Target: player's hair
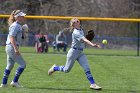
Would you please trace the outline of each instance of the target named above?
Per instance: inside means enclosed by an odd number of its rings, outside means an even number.
[[[10,26],[12,23],[16,21],[16,18],[14,16],[22,11],[20,10],[16,10],[12,11],[12,12],[8,20],[8,25]]]
[[[72,18],[70,21],[70,25],[69,29],[70,27],[70,32],[73,32],[74,27],[73,26],[74,23]]]
[[[75,22],[75,20],[78,20],[79,22],[78,18],[72,18],[70,21],[70,32],[73,32],[74,26],[73,25]]]

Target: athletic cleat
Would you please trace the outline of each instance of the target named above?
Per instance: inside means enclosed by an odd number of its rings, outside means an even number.
[[[50,75],[55,72],[54,69],[54,68],[56,65],[55,63],[48,71],[48,75]]]
[[[90,89],[99,90],[103,89],[99,86],[95,84],[91,84],[90,87]]]
[[[17,82],[13,82],[13,81],[9,84],[13,87],[21,88],[24,87]]]
[[[2,84],[1,83],[0,88],[4,88],[7,87],[7,84]]]

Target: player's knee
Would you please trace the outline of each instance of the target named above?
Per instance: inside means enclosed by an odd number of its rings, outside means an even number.
[[[25,69],[26,67],[26,63],[22,63],[21,65],[20,63],[20,67]]]
[[[63,71],[66,73],[67,73],[71,72],[68,70]]]
[[[70,71],[70,69],[64,69],[65,74],[66,73],[69,73]]]
[[[90,68],[85,68],[84,72],[85,70],[85,72],[90,71]]]
[[[15,64],[8,64],[6,67],[6,69],[11,70],[13,69],[14,65]]]

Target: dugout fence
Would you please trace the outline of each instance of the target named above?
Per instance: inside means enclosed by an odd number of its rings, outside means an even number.
[[[130,50],[138,51],[134,54],[138,56],[139,56],[140,40],[139,34],[139,29],[140,23],[139,25],[140,19],[131,18],[103,18],[85,17],[77,17],[78,19],[82,21],[82,26],[84,29],[86,31],[90,29],[94,29],[96,34],[96,36],[93,42],[97,42],[101,43],[103,39],[107,39],[108,40],[108,44],[106,45],[102,45],[104,49],[103,50],[103,51],[111,49],[120,50],[132,51]],[[34,20],[41,20],[45,19],[50,20],[58,20],[63,23],[68,27],[69,24],[68,23],[71,18],[73,18],[74,17],[58,16],[26,16],[26,18]],[[30,34],[28,40],[22,45],[30,46],[34,46],[34,34]],[[1,34],[0,37],[1,45],[3,45],[5,39],[3,38],[7,35],[5,34]],[[71,38],[70,34],[67,34],[68,45],[69,44],[71,43]],[[9,15],[0,15],[0,18],[5,18],[9,17]],[[54,33],[50,35],[50,39],[55,38],[56,32],[54,35]],[[121,24],[116,27],[114,26],[117,24]],[[57,32],[60,30],[56,28],[58,30],[56,30]],[[127,25],[130,25],[128,28]],[[61,31],[62,29],[62,28],[60,29]],[[112,28],[116,28],[116,29],[114,29]],[[121,28],[119,29],[117,29],[117,28]],[[121,30],[121,31],[118,30],[122,29]],[[56,25],[58,24],[53,24]],[[64,27],[63,25],[62,27]],[[87,47],[89,47],[88,45]],[[66,23],[68,24],[65,24]]]

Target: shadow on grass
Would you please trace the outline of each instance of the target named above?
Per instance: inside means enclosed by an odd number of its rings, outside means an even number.
[[[109,92],[116,93],[140,93],[140,90],[132,90],[118,89],[104,89],[100,90],[86,89],[79,89],[81,88],[77,89],[74,89],[70,88],[72,89],[64,88],[53,88],[39,87],[26,87],[29,89],[39,89],[43,90],[41,89],[46,90],[58,90],[62,91],[60,90],[65,91],[73,91],[75,93],[76,91],[79,92],[77,91],[81,92],[80,91],[84,92],[85,90],[85,93],[87,92],[98,91],[99,93],[103,92],[101,93],[109,93],[107,92],[111,93]]]
[[[114,92],[117,93],[140,93],[140,90],[131,90],[119,89],[103,89],[104,92],[111,92],[112,91],[114,93]]]
[[[38,89],[51,90],[58,90],[62,91],[60,90],[67,91],[92,91],[92,89],[75,89],[69,88],[71,89],[63,88],[52,88],[40,87],[28,87],[28,89]],[[100,91],[101,91],[101,90],[100,89]]]

